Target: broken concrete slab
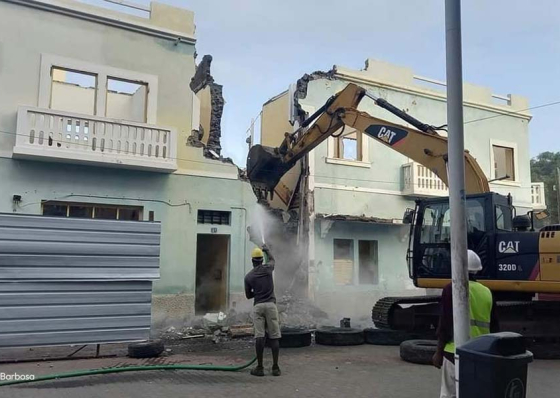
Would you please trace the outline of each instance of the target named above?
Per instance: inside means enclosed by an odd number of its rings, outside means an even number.
[[[307,91],[309,82],[319,79],[335,80],[336,70],[334,66],[331,70],[325,72],[323,71],[316,71],[312,73],[308,74],[304,74],[301,78],[297,80],[296,85],[295,91],[293,96],[294,106],[296,113],[295,117],[300,124],[305,120],[307,116],[305,111],[299,103],[299,99],[305,99],[307,95]]]
[[[192,135],[188,138],[188,144],[194,146],[204,148],[204,153],[206,157],[217,157],[211,151],[218,155],[221,161],[221,121],[225,104],[225,100],[223,96],[223,86],[216,83],[211,73],[211,69],[212,55],[205,55],[197,67],[195,74],[191,80],[190,87],[200,101],[200,126],[198,130],[194,130]]]

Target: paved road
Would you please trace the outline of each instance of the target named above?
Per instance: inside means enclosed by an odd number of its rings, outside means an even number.
[[[247,371],[231,373],[180,371],[161,371],[107,375],[1,388],[0,395],[13,398],[64,398],[135,397],[158,398],[180,396],[192,397],[202,393],[208,396],[246,397],[256,394],[271,397],[355,397],[398,398],[408,397],[421,398],[433,398],[438,396],[440,375],[434,367],[409,364],[401,361],[398,355],[398,347],[388,347],[365,345],[352,347],[335,347],[315,346],[303,349],[283,350],[281,360],[283,376],[278,378],[270,376],[258,378],[249,375]],[[0,372],[46,374],[83,369],[142,363],[128,358],[97,359],[1,365]],[[560,373],[560,361],[536,361],[530,366],[528,397],[549,398],[558,397],[558,377]],[[251,352],[195,353],[173,355],[163,359],[152,360],[148,363],[159,363],[224,364],[241,363],[251,356]]]

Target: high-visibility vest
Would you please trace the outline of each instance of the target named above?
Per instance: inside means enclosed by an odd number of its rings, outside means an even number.
[[[470,323],[470,338],[472,339],[479,336],[490,333],[490,328],[491,314],[493,302],[491,291],[483,285],[474,281],[469,281],[469,301]],[[447,352],[454,354],[455,352],[455,345],[453,341],[447,343],[444,349]]]

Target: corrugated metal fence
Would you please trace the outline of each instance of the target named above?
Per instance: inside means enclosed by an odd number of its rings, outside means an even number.
[[[61,218],[8,214],[0,214],[0,347],[13,347],[118,342],[148,339],[150,333],[152,281],[159,278],[160,235],[161,227],[159,223]]]

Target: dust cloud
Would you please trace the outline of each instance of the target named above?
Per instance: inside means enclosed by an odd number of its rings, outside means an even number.
[[[264,206],[259,204],[255,208],[251,216],[251,223],[248,231],[250,239],[255,245],[260,246],[266,244],[269,248],[276,261],[275,274],[274,278],[276,293],[281,294],[288,292],[298,296],[302,296],[306,294],[307,278],[306,265],[307,251],[305,245],[298,245],[297,238],[297,232],[293,227],[291,223],[284,223],[282,218],[274,213]]]
[[[281,324],[288,327],[315,327],[324,323],[328,316],[309,301],[308,296],[307,240],[303,239],[298,242],[296,219],[284,220],[284,215],[259,204],[252,213],[251,224],[248,230],[250,240],[257,246],[267,245],[276,262],[274,275],[275,289]]]

